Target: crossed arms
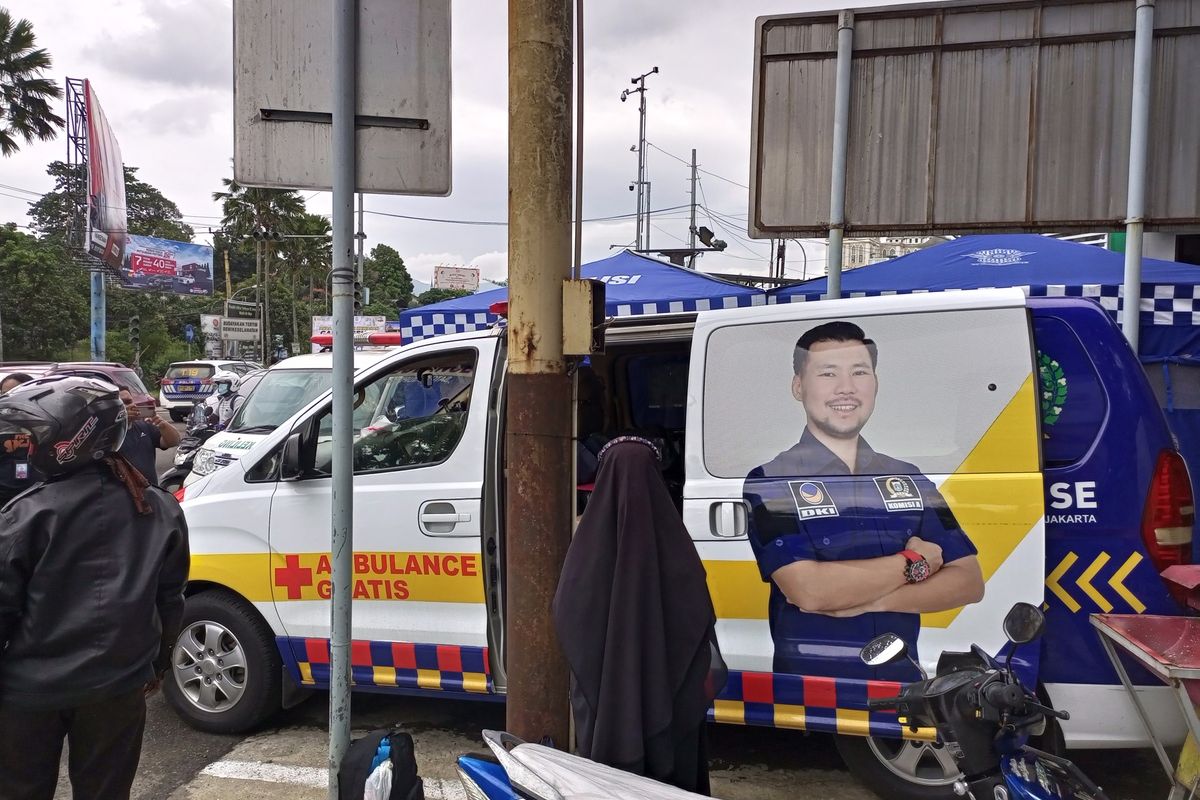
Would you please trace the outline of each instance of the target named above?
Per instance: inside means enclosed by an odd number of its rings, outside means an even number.
[[[904,575],[906,558],[899,554],[869,559],[820,562],[809,560],[797,561],[775,570],[771,576],[789,602],[804,611],[838,617],[850,617],[877,611],[912,613],[938,612],[981,601],[984,593],[984,584],[978,558],[973,555],[962,557],[948,564],[942,563],[942,549],[936,544],[913,536],[905,546],[922,554],[928,561],[933,574],[921,583],[907,584]]]

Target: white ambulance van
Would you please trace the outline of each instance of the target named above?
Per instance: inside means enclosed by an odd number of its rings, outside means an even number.
[[[1002,618],[1016,600],[1045,605],[1049,624],[1041,648],[1022,649],[1016,658],[1025,681],[1073,715],[1045,737],[1069,747],[1140,747],[1149,743],[1087,620],[1091,612],[1180,613],[1159,575],[1164,565],[1191,558],[1191,484],[1136,358],[1102,308],[1081,298],[1028,298],[1020,290],[983,290],[829,301],[617,320],[608,330],[606,352],[589,360],[592,413],[579,432],[592,441],[635,431],[660,443],[663,474],[706,567],[730,679],[711,712],[716,722],[798,728],[833,734],[853,773],[885,797],[949,797],[954,776],[933,731],[908,731],[892,713],[867,710],[867,698],[892,695],[906,676],[866,670],[856,652],[875,632],[902,631],[928,668],[946,651],[1003,647]],[[510,678],[505,668],[505,332],[503,328],[422,340],[395,350],[355,375],[353,681],[357,690],[500,699]],[[304,688],[327,688],[329,680],[331,399],[325,391],[256,442],[235,463],[185,487],[183,503],[191,531],[192,567],[186,616],[165,688],[172,706],[192,725],[210,731],[239,731],[260,723]],[[849,585],[814,606],[844,612],[800,611],[774,582],[794,561],[849,561],[902,554],[914,538],[939,544],[945,563],[922,590],[861,599]],[[1147,685],[1140,690],[1168,741],[1182,742],[1183,726],[1169,690]]]

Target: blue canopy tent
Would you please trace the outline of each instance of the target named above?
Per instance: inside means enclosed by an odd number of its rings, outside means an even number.
[[[997,287],[1021,287],[1033,296],[1080,296],[1095,299],[1115,320],[1123,306],[1124,255],[1097,247],[1028,234],[967,236],[886,261],[845,272],[842,277],[843,297],[853,297]],[[1200,481],[1200,267],[1168,261],[1144,259],[1140,297],[1139,355],[1196,481]],[[827,287],[823,278],[771,291],[772,303],[819,300]]]
[[[763,291],[735,284],[625,250],[608,258],[582,265],[582,277],[603,281],[606,285],[606,311],[613,316],[697,311],[767,304],[767,296]],[[507,289],[501,288],[405,311],[400,316],[401,339],[406,343],[438,335],[476,330],[494,325],[500,318],[488,311],[493,303],[507,300]]]

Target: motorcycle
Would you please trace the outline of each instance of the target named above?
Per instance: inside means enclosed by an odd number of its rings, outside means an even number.
[[[174,492],[181,488],[187,476],[191,472],[195,455],[203,444],[218,432],[216,426],[208,417],[203,402],[194,405],[188,417],[185,436],[175,450],[174,466],[159,476],[159,486],[170,492]]]
[[[890,633],[879,636],[863,647],[859,657],[869,666],[881,666],[906,657],[919,668],[924,679],[905,686],[897,697],[869,699],[870,710],[896,709],[901,723],[914,731],[922,727],[933,727],[964,775],[954,785],[955,794],[975,800],[1108,800],[1107,796],[1069,760],[1027,746],[1028,736],[1042,733],[1049,718],[1069,719],[1069,713],[1044,706],[1022,685],[1011,664],[1016,649],[1037,639],[1045,627],[1045,617],[1039,609],[1027,603],[1016,603],[1004,619],[1004,629],[1011,646],[1003,665],[975,644],[969,653],[943,653],[938,662],[936,676],[930,679],[899,636]]]

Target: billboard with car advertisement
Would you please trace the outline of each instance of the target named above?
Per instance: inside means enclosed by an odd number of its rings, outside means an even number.
[[[120,148],[114,133],[109,125],[90,81],[85,81],[87,125],[87,218],[88,222],[87,250],[114,271],[122,267],[127,237],[127,215],[124,170]]]
[[[120,271],[121,286],[131,289],[193,295],[211,295],[213,291],[213,250],[211,246],[133,235],[128,235]]]

